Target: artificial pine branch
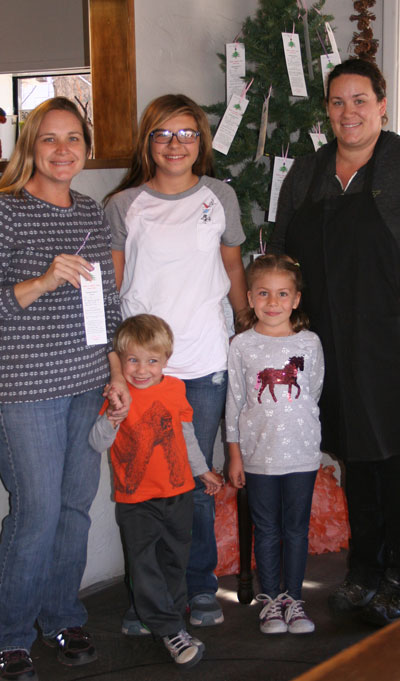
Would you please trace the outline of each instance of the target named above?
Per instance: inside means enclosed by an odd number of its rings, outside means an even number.
[[[296,0],[259,0],[259,7],[253,17],[248,17],[243,24],[240,39],[246,46],[246,84],[254,77],[254,82],[248,93],[249,103],[234,140],[227,155],[214,151],[217,177],[221,179],[230,180],[238,196],[246,239],[243,252],[254,252],[259,250],[259,232],[262,227],[264,242],[270,235],[275,224],[267,222],[274,156],[281,156],[290,141],[289,156],[294,157],[313,152],[314,148],[309,133],[315,124],[321,123],[321,131],[330,136],[327,125],[320,65],[320,56],[323,52],[320,40],[324,42],[326,51],[330,53],[330,46],[326,37],[325,22],[334,18],[320,13],[326,0],[318,0],[308,11],[308,22],[314,79],[309,79],[304,41],[303,10],[299,11]],[[300,39],[308,98],[292,97],[286,65],[281,33],[293,31],[293,26]],[[265,156],[256,163],[255,159],[263,103],[271,84],[273,93],[270,99]],[[225,101],[203,108],[217,120],[221,118],[226,108]],[[225,55],[219,54],[221,69],[226,70]],[[212,125],[213,133],[218,125]]]

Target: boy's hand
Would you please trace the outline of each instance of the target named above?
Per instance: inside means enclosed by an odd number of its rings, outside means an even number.
[[[113,386],[106,386],[105,390],[107,390],[107,397],[109,404],[106,413],[108,419],[112,425],[115,430],[124,419],[125,415],[121,415],[121,411],[123,404],[118,393],[118,390]]]
[[[213,495],[217,494],[220,489],[222,488],[223,484],[223,477],[211,471],[209,471],[198,477],[202,480],[205,486],[204,494],[205,493],[209,495]]]
[[[110,407],[109,407],[111,411],[116,411],[122,408],[123,406],[122,400],[121,400],[117,390],[114,386],[109,386],[107,390],[107,397]]]

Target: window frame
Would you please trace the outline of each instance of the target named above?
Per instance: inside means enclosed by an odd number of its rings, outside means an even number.
[[[400,74],[399,69],[400,47],[400,13],[399,0],[386,0],[383,4],[383,70],[387,85],[387,113],[389,120],[389,128],[395,132],[400,134],[400,87],[399,80]]]
[[[93,117],[96,158],[87,160],[84,168],[91,169],[130,167],[137,127],[136,74],[135,43],[134,0],[88,0],[89,10],[90,67],[92,78]],[[7,162],[0,162],[0,172],[5,169]]]

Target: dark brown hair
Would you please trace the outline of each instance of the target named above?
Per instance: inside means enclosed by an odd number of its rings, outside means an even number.
[[[250,263],[246,270],[247,284],[249,292],[258,278],[268,272],[285,272],[291,275],[297,291],[300,292],[303,290],[303,280],[300,267],[293,259],[286,255],[267,254],[258,257]],[[254,327],[258,320],[253,308],[249,307],[237,314],[236,325],[243,331]],[[293,310],[290,318],[290,322],[295,333],[300,331],[309,327],[309,321],[307,315],[300,308],[301,300],[299,306]]]
[[[337,65],[329,74],[327,81],[327,89],[326,100],[329,101],[330,89],[331,84],[334,79],[342,75],[358,75],[369,79],[373,90],[377,98],[377,102],[381,102],[386,96],[386,82],[384,77],[377,65],[373,62],[357,58],[351,58]],[[382,117],[382,123],[385,124],[388,120],[386,113]]]

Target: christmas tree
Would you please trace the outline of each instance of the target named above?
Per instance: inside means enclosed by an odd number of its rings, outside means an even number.
[[[267,222],[274,157],[284,155],[289,144],[288,156],[292,158],[313,152],[314,148],[309,133],[319,122],[322,132],[329,136],[324,101],[324,96],[320,62],[320,55],[331,52],[325,25],[334,18],[321,13],[325,0],[320,0],[307,9],[304,0],[259,0],[259,8],[254,17],[248,17],[237,40],[244,43],[246,54],[246,84],[255,78],[247,94],[249,103],[227,156],[215,150],[215,161],[217,177],[231,182],[238,196],[242,215],[242,222],[246,235],[245,252],[260,252],[260,228],[262,240],[266,242],[275,224]],[[308,97],[292,97],[282,41],[282,32],[293,32],[299,34],[304,72]],[[255,161],[263,103],[268,94],[271,85],[272,89],[269,102],[268,129],[264,155],[259,161]],[[222,118],[226,108],[226,102],[204,107],[207,113]],[[222,69],[226,69],[225,54],[219,54]],[[217,126],[213,125],[213,133]]]

